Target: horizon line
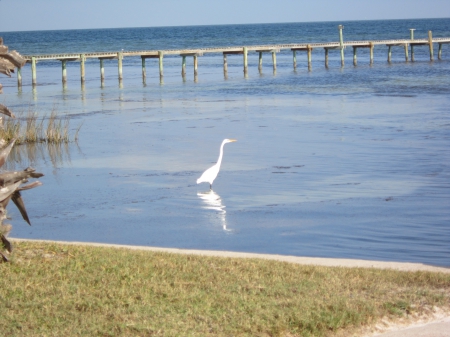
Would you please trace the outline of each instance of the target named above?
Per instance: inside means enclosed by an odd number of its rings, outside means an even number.
[[[434,18],[413,18],[391,19],[364,19],[342,20],[311,21],[299,21],[295,22],[291,21],[287,22],[271,22],[249,23],[218,24],[175,25],[153,26],[145,26],[123,27],[114,27],[92,28],[76,28],[54,29],[26,30],[20,30],[0,31],[0,34],[5,33],[17,33],[32,32],[55,31],[65,31],[88,30],[96,30],[119,29],[128,29],[151,28],[165,28],[188,27],[196,27],[219,26],[229,26],[252,25],[268,25],[287,24],[310,23],[330,23],[337,22],[335,23],[346,22],[353,22],[376,21],[397,21],[420,20],[435,20],[450,19],[450,17],[436,17]]]

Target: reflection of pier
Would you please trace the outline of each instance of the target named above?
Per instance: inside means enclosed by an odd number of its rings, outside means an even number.
[[[198,57],[208,53],[218,53],[223,54],[223,66],[225,79],[228,71],[227,55],[243,55],[244,71],[244,76],[248,75],[248,53],[255,52],[259,53],[258,70],[262,70],[262,53],[271,53],[274,72],[276,69],[276,53],[282,50],[291,50],[293,54],[293,64],[295,69],[297,65],[297,51],[307,51],[308,68],[311,69],[312,51],[319,48],[323,48],[325,52],[325,66],[328,67],[328,55],[330,50],[339,50],[341,55],[341,66],[344,66],[344,48],[349,47],[353,48],[353,64],[357,66],[357,48],[370,48],[370,63],[373,63],[373,50],[375,46],[383,45],[388,47],[388,62],[391,62],[392,47],[399,46],[404,48],[406,61],[409,61],[408,48],[411,47],[411,60],[414,61],[414,46],[429,46],[430,60],[434,60],[434,44],[438,44],[438,59],[442,59],[442,44],[450,44],[450,38],[433,38],[430,30],[426,39],[414,39],[413,29],[411,28],[410,39],[359,41],[350,41],[344,42],[343,35],[343,26],[339,25],[339,41],[337,42],[283,44],[279,45],[265,45],[207,48],[175,50],[155,50],[133,51],[105,52],[35,55],[25,56],[27,63],[31,63],[33,85],[37,84],[36,67],[37,61],[54,60],[62,61],[62,83],[67,82],[67,74],[66,65],[67,61],[75,61],[80,62],[80,71],[81,83],[85,82],[85,60],[90,59],[98,59],[100,63],[100,77],[102,84],[104,80],[104,60],[117,60],[119,83],[123,78],[122,65],[124,57],[140,57],[142,61],[142,77],[144,84],[147,78],[145,61],[148,57],[158,59],[160,83],[163,83],[163,60],[165,56],[177,56],[182,58],[181,73],[184,79],[186,72],[186,57],[194,57],[194,79],[198,77]],[[22,81],[22,75],[21,68],[17,68],[18,85],[20,88]]]
[[[204,202],[205,206],[202,207],[205,209],[216,211],[219,216],[223,229],[223,230],[227,230],[226,217],[226,212],[225,207],[222,203],[221,197],[216,193],[212,190],[210,190],[206,192],[198,192],[197,194]]]

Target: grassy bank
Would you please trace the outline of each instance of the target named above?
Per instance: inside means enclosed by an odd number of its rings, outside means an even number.
[[[326,336],[370,324],[386,316],[395,317],[418,312],[429,306],[450,307],[450,275],[425,272],[402,272],[386,270],[305,266],[266,260],[205,257],[121,249],[28,242],[18,242],[11,263],[0,264],[0,326],[4,335],[39,336],[221,336]]]

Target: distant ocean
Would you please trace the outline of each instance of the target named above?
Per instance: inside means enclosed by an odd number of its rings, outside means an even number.
[[[188,58],[186,81],[181,78],[181,56],[164,57],[164,84],[160,84],[157,60],[147,59],[147,82],[142,84],[140,57],[124,57],[123,86],[117,82],[117,60],[105,60],[105,86],[101,88],[99,60],[89,58],[86,63],[86,84],[81,87],[79,62],[68,62],[68,86],[61,85],[61,61],[40,61],[37,65],[37,87],[32,89],[30,64],[22,69],[23,87],[18,91],[16,78],[0,77],[4,90],[0,102],[9,106],[19,117],[31,110],[45,117],[53,109],[69,116],[73,130],[82,124],[78,142],[58,149],[42,146],[35,153],[26,146],[19,146],[10,164],[21,168],[30,165],[45,173],[42,187],[23,193],[33,226],[29,228],[11,205],[13,237],[101,242],[168,247],[239,251],[294,255],[420,262],[450,267],[450,45],[443,45],[443,60],[437,60],[437,44],[434,61],[430,63],[428,46],[415,47],[415,62],[405,62],[403,47],[393,47],[392,63],[387,63],[387,46],[375,46],[374,64],[369,65],[369,49],[358,49],[358,66],[352,66],[352,48],[345,49],[346,67],[340,68],[340,51],[330,51],[329,68],[325,69],[323,48],[312,52],[312,70],[308,70],[306,52],[297,52],[297,71],[293,69],[291,51],[277,53],[277,72],[273,73],[271,56],[264,54],[262,74],[258,72],[258,53],[249,53],[249,77],[243,77],[242,55],[228,56],[228,77],[224,78],[221,53],[199,56],[198,79],[194,82],[192,58]],[[363,40],[408,39],[412,27],[416,39],[427,37],[430,29],[435,37],[450,37],[450,19],[431,19],[141,28],[15,32],[0,32],[6,46],[25,55],[198,48],[339,41],[338,24],[344,25],[344,41]],[[237,138],[238,142],[226,145],[223,167],[210,193],[207,186],[194,184],[199,174],[217,159],[220,142],[225,138]]]

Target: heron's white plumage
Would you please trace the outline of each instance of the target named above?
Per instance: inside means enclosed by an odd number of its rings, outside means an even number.
[[[237,140],[233,139],[224,139],[220,147],[220,152],[218,160],[216,164],[209,168],[202,174],[200,178],[197,179],[197,184],[204,182],[208,182],[210,184],[210,188],[212,188],[212,185],[220,170],[220,168],[223,156],[223,148],[226,143],[234,142]]]

